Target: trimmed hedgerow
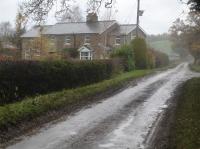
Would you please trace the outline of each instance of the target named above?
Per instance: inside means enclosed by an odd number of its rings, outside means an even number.
[[[18,101],[22,99],[27,96],[35,96],[39,94],[44,94],[64,89],[75,88],[81,86],[86,85],[110,78],[113,73],[113,66],[112,61],[89,61],[91,62],[85,61],[76,62],[56,61],[1,61],[0,64],[0,105]]]
[[[153,72],[152,70],[137,70],[130,72],[121,74],[111,79],[107,80],[94,84],[81,87],[74,89],[70,89],[57,92],[30,98],[28,98],[25,100],[18,102],[1,106],[0,107],[0,129],[4,130],[10,127],[11,126],[15,126],[24,121],[33,119],[50,111],[58,109],[61,109],[65,107],[69,107],[74,104],[78,104],[80,100],[81,101],[86,101],[92,99],[92,97],[100,93],[102,93],[110,89],[116,89],[123,86],[125,83],[129,81],[137,78],[142,77]]]

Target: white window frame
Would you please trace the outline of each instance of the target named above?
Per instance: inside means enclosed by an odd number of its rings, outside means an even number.
[[[55,46],[55,44],[56,38],[54,37],[50,37],[50,44],[51,46]]]
[[[65,45],[71,45],[71,40],[72,42],[71,36],[65,36],[65,42],[64,40]]]
[[[34,42],[34,39],[30,39],[29,42],[32,43]]]
[[[131,32],[131,40],[134,40],[136,37],[137,36],[132,33],[134,32]]]
[[[38,49],[34,50],[36,51],[35,54],[36,57],[40,57],[41,55],[41,51]]]
[[[31,58],[31,49],[30,48],[26,50],[25,51],[25,60],[30,60]]]
[[[93,55],[91,51],[85,52],[81,52],[80,50],[80,60],[93,60]],[[87,53],[87,55],[84,54]]]
[[[91,36],[89,35],[85,35],[84,44],[90,45],[91,41]]]
[[[115,39],[115,45],[121,45],[121,37],[120,36],[116,36]]]

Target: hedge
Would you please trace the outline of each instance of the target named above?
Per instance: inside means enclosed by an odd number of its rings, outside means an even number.
[[[77,62],[55,61],[1,61],[0,64],[0,105],[18,101],[23,99],[24,97],[31,96],[35,96],[39,94],[45,94],[50,92],[57,91],[64,89],[75,88],[81,86],[86,85],[110,78],[115,68],[113,66],[112,61],[92,61],[88,62],[88,61]]]
[[[141,38],[135,38],[131,43],[131,47],[133,48],[134,52],[135,59],[135,63],[136,69],[147,69],[148,67],[148,52],[147,45],[145,39]]]
[[[156,51],[154,51],[155,59],[155,67],[157,68],[164,67],[168,65],[169,65],[169,59],[168,55],[162,52]]]
[[[150,52],[148,53],[152,56],[149,56],[149,61],[150,61],[149,63],[151,68],[151,65],[155,66],[152,68],[159,68],[163,67],[168,66],[170,62],[169,59],[168,55],[162,52],[158,51],[157,51],[154,49],[150,48],[148,51]]]
[[[22,123],[27,120],[28,121],[32,119],[48,112],[52,110],[60,109],[65,107],[69,107],[73,105],[74,104],[78,104],[80,100],[88,100],[95,95],[102,93],[110,89],[116,89],[122,86],[127,82],[134,79],[150,74],[154,72],[153,70],[137,70],[135,71],[121,74],[111,79],[107,80],[94,84],[74,89],[70,89],[57,92],[39,96],[30,98],[28,98],[25,100],[18,102],[1,106],[0,107],[0,130],[4,130],[11,126],[15,126],[22,122]]]
[[[114,58],[119,57],[117,58],[122,58],[124,60],[123,64],[126,71],[133,71],[135,68],[135,62],[134,51],[131,47],[130,45],[124,45],[116,49],[111,53],[111,57]]]

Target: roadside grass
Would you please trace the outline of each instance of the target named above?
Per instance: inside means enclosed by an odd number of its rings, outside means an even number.
[[[170,148],[173,149],[200,149],[200,78],[195,78],[186,82],[183,87],[182,90],[177,107],[176,115],[175,116],[175,122],[173,127],[172,125],[172,131],[171,129],[172,134],[170,144]],[[196,67],[192,67],[194,68],[198,70],[200,69]]]
[[[191,63],[190,68],[192,70],[198,72],[200,72],[200,65],[192,65]]]
[[[25,100],[11,104],[0,106],[0,130],[4,130],[9,128],[9,126],[16,126],[18,123],[31,120],[51,111],[58,110],[58,109],[67,108],[75,104],[77,104],[83,100],[89,100],[93,97],[110,89],[116,89],[123,86],[126,83],[131,80],[142,77],[148,74],[150,74],[154,72],[154,70],[139,70],[135,71],[121,74],[109,80],[106,80],[102,82],[95,84],[82,87],[74,89],[65,90],[45,95],[38,96],[33,98],[26,98]]]

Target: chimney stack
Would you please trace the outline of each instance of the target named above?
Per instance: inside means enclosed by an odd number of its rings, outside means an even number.
[[[87,23],[96,22],[98,21],[98,17],[96,13],[88,13],[87,17],[86,21],[87,19]]]

